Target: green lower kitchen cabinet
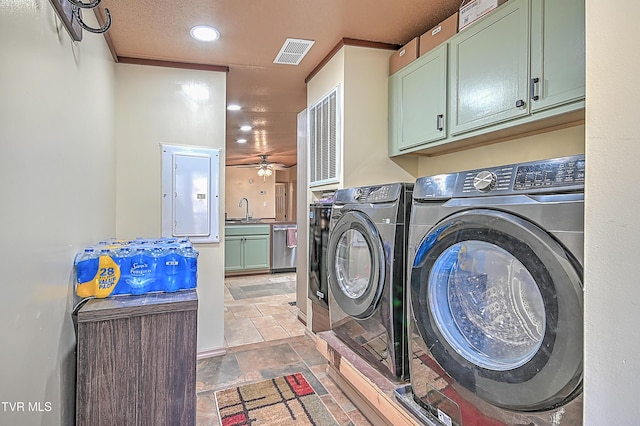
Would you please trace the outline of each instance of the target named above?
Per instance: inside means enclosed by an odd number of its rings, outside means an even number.
[[[236,225],[236,226],[225,226],[225,272],[241,272],[255,270],[270,269],[270,225]]]

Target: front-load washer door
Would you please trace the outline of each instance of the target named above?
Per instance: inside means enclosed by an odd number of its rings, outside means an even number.
[[[347,314],[358,319],[363,319],[372,315],[381,298],[385,275],[385,258],[382,242],[376,227],[366,215],[357,211],[349,211],[340,217],[331,231],[327,250],[330,270],[328,276],[330,291],[339,307]]]
[[[505,212],[486,209],[472,209],[448,217],[430,230],[417,248],[410,280],[411,307],[416,325],[431,354],[451,378],[481,398],[500,407],[524,411],[535,411],[549,409],[573,398],[581,389],[583,365],[583,296],[581,267],[551,235],[525,219]]]

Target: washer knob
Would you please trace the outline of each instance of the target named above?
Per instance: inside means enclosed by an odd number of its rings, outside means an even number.
[[[495,174],[489,171],[480,171],[474,178],[473,184],[476,189],[482,192],[487,192],[493,189],[495,185],[497,178]]]
[[[354,192],[353,196],[354,200],[358,200],[363,196],[362,192],[360,188],[357,188]]]

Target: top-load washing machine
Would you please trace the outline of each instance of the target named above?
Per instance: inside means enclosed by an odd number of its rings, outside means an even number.
[[[413,184],[395,183],[373,186],[338,190],[335,195],[329,232],[328,255],[329,314],[332,329],[336,335],[363,358],[391,379],[403,379],[408,377],[405,300],[406,247],[410,206]]]
[[[410,363],[410,386],[401,399],[419,415],[431,414],[449,425],[574,425],[582,423],[583,333],[583,292],[584,194],[585,156],[568,157],[420,178],[415,185],[410,226],[408,261],[409,347],[412,357]]]

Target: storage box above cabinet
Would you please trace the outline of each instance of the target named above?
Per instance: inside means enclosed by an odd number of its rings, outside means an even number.
[[[419,37],[419,55],[422,56],[452,37],[458,32],[458,14],[457,12]]]
[[[460,7],[459,14],[459,29],[461,30],[467,27],[479,19],[492,11],[507,1],[508,0],[464,0]]]
[[[413,61],[418,57],[419,53],[419,44],[420,40],[418,36],[409,42],[396,52],[390,57],[389,68],[389,75],[393,74]]]

